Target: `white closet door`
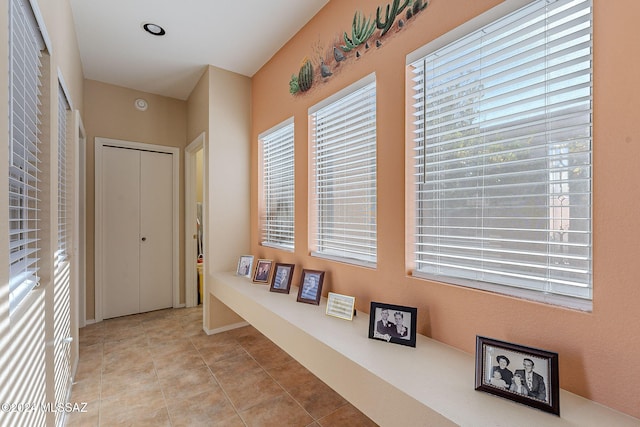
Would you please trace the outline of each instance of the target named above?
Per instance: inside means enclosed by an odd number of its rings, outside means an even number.
[[[173,225],[173,174],[172,170],[173,158],[171,154],[152,152],[141,152],[140,185],[140,219],[140,311],[143,312],[172,307],[172,286],[173,270],[172,263],[174,246],[172,229]]]
[[[102,209],[103,213],[102,230],[103,241],[102,248],[103,318],[109,318],[138,313],[140,305],[139,282],[140,276],[139,235],[140,225],[140,151],[105,146],[103,150],[102,163]]]

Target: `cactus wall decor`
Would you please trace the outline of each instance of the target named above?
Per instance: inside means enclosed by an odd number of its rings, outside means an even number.
[[[317,45],[314,50],[317,57],[304,58],[298,71],[292,74],[289,83],[289,92],[293,95],[303,94],[311,89],[314,84],[327,81],[338,71],[352,60],[360,60],[366,52],[372,48],[379,48],[384,45],[384,40],[391,34],[401,30],[429,5],[430,0],[392,0],[392,2],[376,8],[375,20],[361,11],[355,11],[350,32],[344,31],[342,37],[336,37],[324,54],[318,51]],[[390,31],[395,27],[397,31]]]
[[[376,29],[376,23],[370,19],[365,19],[361,12],[357,11],[354,16],[353,21],[351,39],[344,31],[344,38],[345,44],[341,47],[344,52],[348,52],[356,48],[361,44],[366,43]]]

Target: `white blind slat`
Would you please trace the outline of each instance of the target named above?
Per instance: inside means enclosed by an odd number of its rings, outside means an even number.
[[[289,250],[294,249],[294,190],[295,186],[294,167],[294,125],[292,121],[288,121],[279,125],[273,130],[260,135],[263,157],[262,183],[264,211],[261,217],[262,227],[262,244]]]
[[[319,108],[312,108],[311,118],[312,126],[313,148],[312,156],[314,168],[314,195],[317,212],[317,229],[315,235],[316,254],[350,262],[375,264],[377,255],[376,200],[376,81],[363,85],[358,85],[358,89]]]
[[[38,283],[39,279],[37,275],[40,252],[39,226],[40,218],[39,189],[40,185],[39,174],[40,151],[39,146],[40,106],[39,95],[42,39],[32,13],[27,3],[19,0],[11,0],[9,6],[10,16],[9,41],[11,49],[9,55],[9,94],[10,124],[9,147],[9,195],[8,204],[10,215],[9,222],[10,236],[10,309],[12,313]]]

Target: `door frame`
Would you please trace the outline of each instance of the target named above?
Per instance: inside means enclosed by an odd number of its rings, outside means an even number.
[[[180,209],[179,210],[180,191],[179,178],[180,152],[179,148],[152,144],[99,137],[95,137],[95,322],[103,321],[103,293],[104,287],[102,281],[103,272],[102,255],[103,234],[102,229],[102,195],[103,191],[102,180],[102,154],[105,146],[127,149],[132,149],[144,151],[172,154],[173,198],[173,228],[172,232],[174,244],[172,252],[173,268],[172,281],[173,293],[172,304],[174,308],[180,307],[179,270],[180,242],[179,237]]]
[[[205,226],[207,189],[206,174],[207,162],[204,155],[205,145],[205,131],[198,136],[185,148],[185,256],[185,299],[186,307],[193,307],[197,305],[197,293],[192,284],[196,282],[196,272],[191,266],[195,265],[197,260],[197,254],[193,242],[193,236],[198,232],[192,220],[196,217],[196,211],[195,207],[196,199],[196,153],[203,149],[203,224],[201,224],[203,231],[203,236],[207,231]]]

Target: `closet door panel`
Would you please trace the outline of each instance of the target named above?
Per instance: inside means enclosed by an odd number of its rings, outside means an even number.
[[[172,307],[173,303],[173,289],[172,285],[173,271],[172,263],[174,246],[173,231],[173,156],[167,153],[147,152],[141,152],[140,192],[140,312]]]
[[[103,193],[102,214],[102,227],[103,245],[102,250],[103,318],[109,318],[138,313],[140,304],[139,283],[140,278],[139,270],[140,258],[139,254],[140,224],[140,151],[108,147],[104,147],[102,158],[102,189]]]

